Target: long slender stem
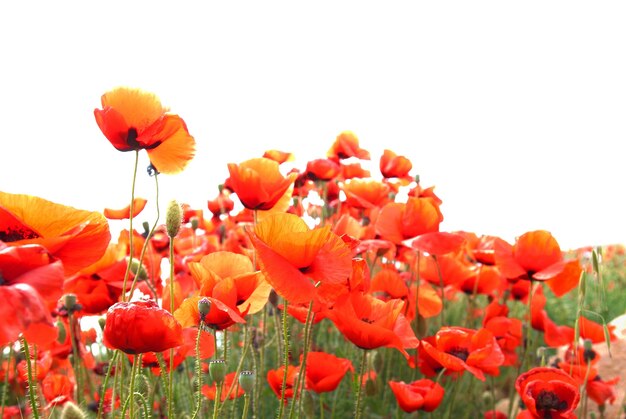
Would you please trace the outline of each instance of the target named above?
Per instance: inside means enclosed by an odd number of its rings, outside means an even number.
[[[123,301],[127,301],[126,286],[130,271],[130,267],[132,263],[134,250],[133,247],[133,225],[135,189],[138,165],[139,150],[135,150],[135,159],[133,173],[131,193],[130,211],[129,224],[129,259],[124,276],[122,292],[122,297]],[[129,300],[130,299],[131,295],[128,295]]]
[[[295,396],[292,401],[289,414],[289,418],[292,418],[294,413],[294,405],[298,405],[297,411],[300,412],[302,400],[301,396],[306,380],[306,371],[308,351],[310,341],[309,337],[313,318],[313,300],[309,304],[307,315],[304,327],[304,345],[302,359],[299,373],[297,377],[295,389]]]
[[[105,376],[102,385],[102,391],[100,397],[97,415],[97,419],[101,419],[103,412],[104,402],[108,381],[115,363],[118,355],[120,351],[115,349],[114,355],[109,362]]]
[[[139,269],[141,269],[147,248],[152,237],[155,231],[159,221],[160,217],[159,195],[158,172],[155,172],[154,177],[155,177],[156,197],[156,207],[157,215],[155,220],[148,235],[145,240],[140,254],[139,261]],[[129,295],[132,295],[135,286],[139,275],[135,275],[135,276],[131,285]],[[148,283],[150,288],[155,294],[155,299],[157,296],[156,292],[151,286],[148,278]],[[149,278],[153,278],[151,274]]]
[[[81,383],[81,367],[82,363],[80,362],[77,339],[76,340],[75,326],[76,320],[72,313],[68,311],[68,319],[70,339],[72,350],[72,364],[76,381],[76,398],[77,404],[81,405],[82,399],[82,395],[83,389]]]
[[[363,383],[363,377],[365,373],[365,368],[366,362],[367,352],[364,348],[362,351],[362,356],[360,364],[358,380],[358,388],[356,401],[355,405],[354,418],[359,419],[361,416],[361,403]]]
[[[282,320],[284,351],[284,355],[283,364],[284,370],[282,383],[281,388],[281,396],[279,409],[278,416],[279,419],[282,419],[284,410],[288,372],[289,358],[289,334],[288,329],[287,312],[288,302],[285,298],[283,305]]]
[[[238,378],[240,373],[248,350],[251,345],[250,339],[248,335],[248,329],[244,327],[244,348],[235,373],[235,379],[231,384],[228,390],[225,395],[224,399],[228,400],[237,383],[238,386]],[[222,404],[218,411],[218,416],[221,410],[225,404]]]
[[[250,401],[250,395],[247,393],[245,393],[244,396],[244,404],[242,416],[241,415],[242,419],[243,419],[247,418]]]
[[[21,339],[22,347],[24,353],[27,369],[28,391],[33,418],[39,419],[39,406],[36,397],[37,390],[36,387],[36,382],[33,377],[29,347],[26,340],[23,336]]]
[[[201,409],[203,396],[201,391],[202,385],[202,370],[200,352],[200,344],[202,331],[204,327],[204,322],[201,318],[199,325],[196,340],[196,348],[195,346],[196,354],[196,368],[197,390],[197,401],[196,408],[192,417],[192,419],[195,419],[198,415]]]

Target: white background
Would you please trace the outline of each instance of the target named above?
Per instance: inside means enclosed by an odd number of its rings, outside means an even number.
[[[624,145],[626,127],[626,4],[622,2],[533,1],[393,2],[80,2],[55,1],[51,2],[3,2],[0,8],[0,191],[31,194],[84,209],[125,206],[129,201],[133,155],[116,151],[99,131],[92,114],[103,92],[122,84],[155,92],[172,111],[182,116],[197,141],[197,156],[182,175],[160,176],[163,207],[171,197],[204,209],[228,174],[226,164],[260,156],[267,148],[294,152],[302,170],[309,159],[323,157],[340,131],[353,130],[373,158],[372,176],[379,177],[378,159],[385,147],[410,158],[425,187],[435,184],[445,218],[442,230],[463,230],[498,235],[510,241],[528,230],[548,229],[564,248],[626,242],[624,185],[626,180]],[[148,160],[143,152],[136,195],[154,200],[153,181],[144,174]],[[150,206],[139,218],[152,219],[155,210]]]

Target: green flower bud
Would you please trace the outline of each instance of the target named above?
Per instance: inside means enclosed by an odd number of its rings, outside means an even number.
[[[242,371],[239,376],[239,384],[242,389],[247,393],[251,393],[254,389],[256,378],[254,371]]]
[[[192,229],[196,230],[199,226],[199,221],[198,217],[192,217],[190,220],[191,225]]]
[[[136,276],[138,280],[146,280],[148,276],[146,271],[143,265],[137,259],[133,259],[130,265],[130,271]]]
[[[141,394],[149,394],[151,391],[151,387],[150,382],[147,376],[143,374],[138,374],[135,378],[135,392],[137,392]]]
[[[75,294],[66,294],[64,297],[64,305],[68,312],[73,312],[76,307],[77,302],[77,298]]]
[[[211,308],[211,301],[207,298],[205,297],[198,301],[198,308],[200,316],[200,321],[204,322],[206,317],[209,313]]]
[[[105,330],[104,329],[106,323],[106,319],[105,317],[102,317],[98,318],[98,323],[101,329],[101,330]]]
[[[167,209],[166,218],[166,223],[167,233],[170,238],[175,237],[178,233],[180,229],[182,221],[182,210],[179,204],[175,200],[171,200],[169,204]]]
[[[67,335],[67,331],[63,322],[59,320],[55,323],[58,329],[57,340],[57,342],[61,344],[65,342]]]
[[[223,382],[226,375],[226,364],[224,360],[211,360],[209,366],[209,370],[212,380],[219,384]]]
[[[82,411],[77,405],[70,401],[69,401],[64,404],[61,414],[60,419],[85,419],[88,417],[85,412]]]

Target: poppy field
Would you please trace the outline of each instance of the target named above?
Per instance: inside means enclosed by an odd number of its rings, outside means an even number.
[[[626,285],[625,248],[621,245],[565,250],[548,230],[522,230],[514,242],[470,231],[440,231],[446,208],[432,185],[423,185],[409,158],[388,150],[374,157],[350,130],[330,140],[326,156],[298,163],[289,151],[270,150],[241,162],[226,163],[229,175],[207,199],[207,208],[193,208],[183,202],[158,203],[158,178],[177,175],[194,157],[196,144],[182,117],[163,106],[155,94],[122,86],[103,94],[93,120],[112,147],[135,159],[128,207],[91,212],[33,196],[0,192],[0,288],[4,321],[0,325],[0,417],[5,418],[389,418],[412,417],[457,418],[570,418],[613,417],[625,401],[618,398],[619,376],[600,376],[598,364],[619,337],[611,320],[625,313],[626,299],[619,291]],[[154,178],[154,190],[135,190],[137,175]],[[146,152],[151,162],[147,171],[138,167],[138,154]],[[143,210],[150,199],[156,205],[156,215]],[[124,226],[117,237],[112,237],[113,224]]]

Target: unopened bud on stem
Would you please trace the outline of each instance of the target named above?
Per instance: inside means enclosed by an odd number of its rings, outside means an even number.
[[[175,237],[178,233],[182,222],[182,210],[179,204],[175,200],[171,200],[169,204],[167,209],[166,220],[167,235],[171,238]]]

